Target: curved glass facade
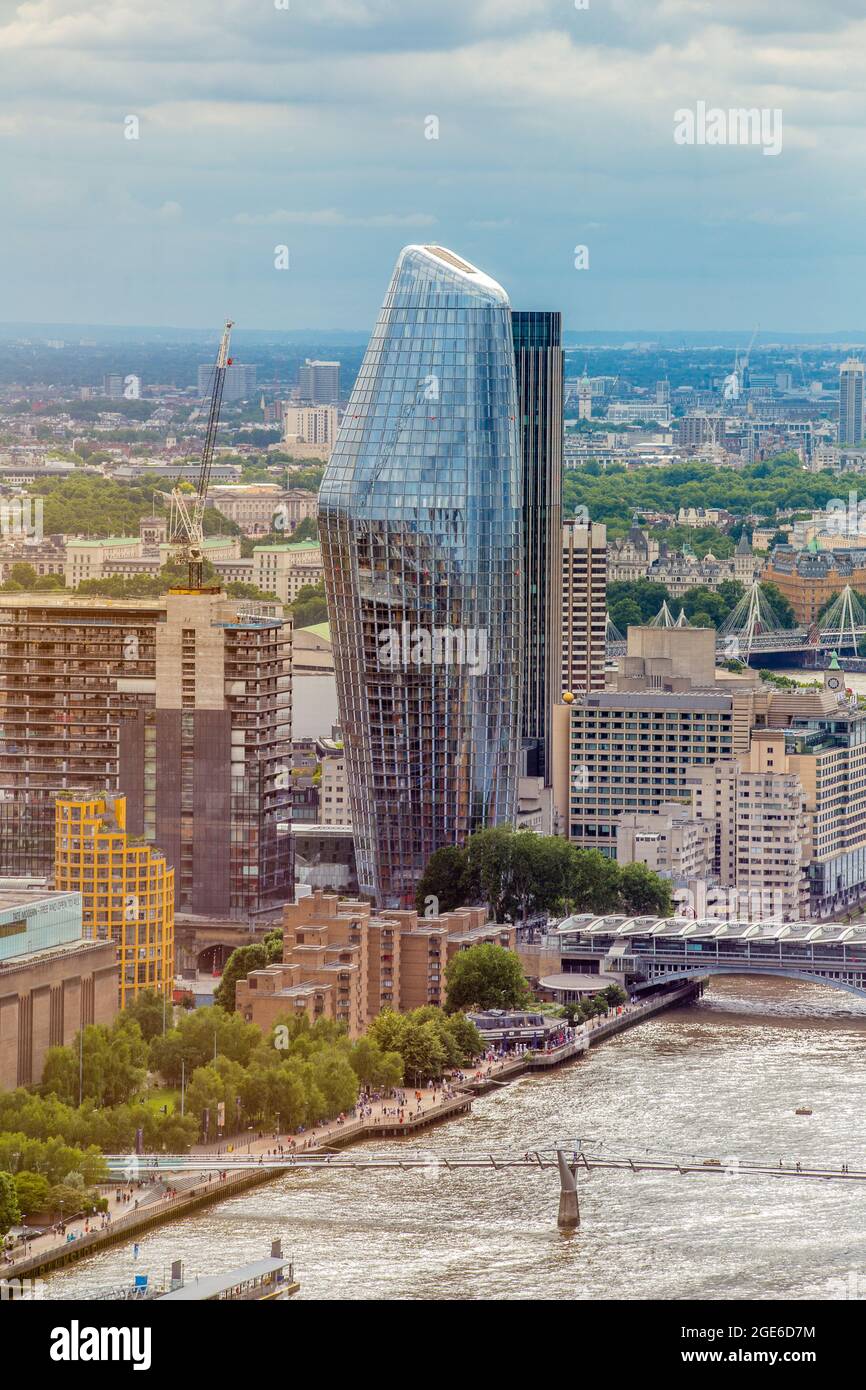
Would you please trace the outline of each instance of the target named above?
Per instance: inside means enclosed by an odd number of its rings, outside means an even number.
[[[517,800],[522,635],[521,486],[513,343],[509,302],[501,286],[444,248],[412,246],[401,252],[319,492],[319,521],[360,883],[383,906],[411,905],[416,883],[432,851],[485,826],[514,820]]]

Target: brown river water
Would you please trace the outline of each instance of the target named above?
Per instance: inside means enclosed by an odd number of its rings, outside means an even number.
[[[553,1171],[445,1171],[434,1156],[483,1151],[515,1152],[578,1136],[618,1153],[715,1154],[733,1170],[736,1157],[866,1166],[866,999],[791,980],[723,977],[714,981],[702,1000],[627,1031],[552,1074],[526,1077],[474,1102],[473,1112],[410,1141],[431,1154],[429,1169],[405,1173],[341,1171],[292,1174],[142,1236],[138,1260],[126,1244],[46,1277],[47,1298],[102,1297],[144,1271],[159,1283],[174,1258],[182,1257],[187,1275],[214,1273],[268,1254],[272,1237],[281,1235],[306,1299],[832,1299],[866,1296],[866,1184],[716,1175],[638,1174],[600,1170],[580,1179],[581,1230],[570,1236],[556,1230],[558,1179]],[[397,1153],[403,1140],[374,1146]],[[793,1113],[805,1102],[814,1112],[808,1117]]]

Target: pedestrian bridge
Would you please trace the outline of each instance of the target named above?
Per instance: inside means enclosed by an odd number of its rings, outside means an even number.
[[[569,918],[554,931],[565,967],[598,960],[601,973],[622,972],[632,977],[632,988],[644,989],[675,981],[718,974],[779,976],[819,983],[866,998],[866,927],[839,923],[700,920],[678,917],[669,918],[584,915]]]

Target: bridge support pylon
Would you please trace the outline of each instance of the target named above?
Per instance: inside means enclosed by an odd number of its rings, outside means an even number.
[[[557,1149],[557,1159],[561,1186],[557,1222],[559,1228],[565,1230],[574,1230],[580,1226],[580,1216],[575,1169],[570,1166],[564,1152]]]

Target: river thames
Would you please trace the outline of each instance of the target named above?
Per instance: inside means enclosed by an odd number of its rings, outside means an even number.
[[[338,1171],[289,1175],[141,1237],[139,1259],[126,1244],[46,1277],[47,1298],[96,1298],[144,1273],[160,1283],[173,1258],[183,1258],[186,1275],[213,1273],[266,1255],[276,1235],[294,1258],[302,1299],[834,1299],[866,1295],[866,1184],[736,1177],[735,1159],[752,1157],[866,1166],[866,1000],[796,981],[726,978],[715,980],[703,999],[618,1035],[552,1075],[528,1076],[476,1101],[472,1113],[412,1140],[431,1154],[429,1171],[398,1173]],[[715,1154],[728,1162],[735,1175],[656,1175],[598,1171],[579,1180],[582,1227],[573,1235],[556,1230],[558,1179],[554,1171],[443,1171],[434,1156],[465,1151],[519,1151],[577,1135],[620,1153]],[[812,1107],[812,1116],[794,1115],[803,1103]],[[376,1144],[397,1152],[402,1140]]]

